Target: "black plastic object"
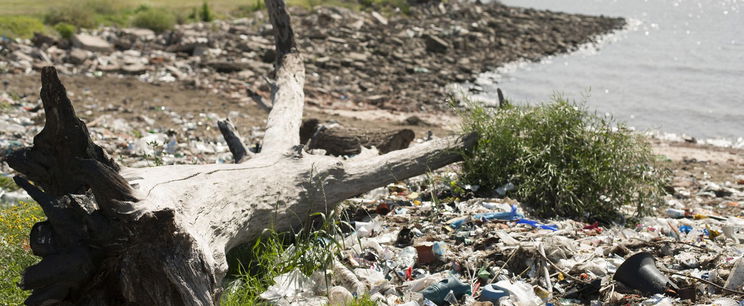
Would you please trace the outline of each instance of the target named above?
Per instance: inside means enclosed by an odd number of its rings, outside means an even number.
[[[595,300],[599,298],[600,293],[602,278],[598,278],[590,283],[586,284],[582,284],[580,283],[576,286],[570,289],[564,294],[564,298],[574,299],[578,299],[582,301],[588,302],[591,300]]]
[[[630,288],[636,289],[648,294],[664,293],[669,289],[677,290],[679,288],[657,269],[653,255],[647,252],[640,252],[626,259],[617,270],[612,279],[620,282]]]

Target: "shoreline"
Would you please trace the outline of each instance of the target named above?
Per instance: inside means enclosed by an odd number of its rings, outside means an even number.
[[[450,84],[474,80],[478,75],[519,59],[535,61],[550,55],[568,52],[583,44],[594,42],[598,35],[621,29],[625,19],[562,13],[506,6],[498,3],[479,4],[455,1],[445,4],[413,6],[409,16],[398,15],[384,16],[375,12],[354,11],[338,7],[319,7],[311,11],[296,7],[290,8],[297,28],[299,47],[306,59],[306,96],[317,103],[343,103],[354,109],[382,109],[395,112],[440,111],[447,109],[449,93],[445,87]],[[100,28],[71,46],[69,42],[50,37],[38,36],[32,43],[6,44],[7,52],[0,52],[0,69],[12,73],[27,73],[44,65],[55,64],[63,74],[134,75],[148,83],[178,82],[185,87],[214,90],[228,97],[242,96],[245,88],[264,95],[269,91],[262,78],[270,74],[273,57],[271,30],[264,12],[258,11],[251,18],[182,25],[173,30],[159,34],[140,29]]]

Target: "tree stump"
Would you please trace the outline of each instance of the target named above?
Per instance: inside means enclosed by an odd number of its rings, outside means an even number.
[[[256,238],[275,218],[277,231],[289,230],[304,221],[297,217],[334,208],[335,204],[354,195],[461,160],[460,150],[472,147],[476,135],[439,139],[409,148],[362,160],[304,154],[299,135],[303,108],[304,68],[302,58],[296,47],[289,16],[283,0],[265,0],[276,39],[276,77],[272,95],[273,106],[269,114],[261,152],[248,159],[246,149],[235,148],[237,164],[177,165],[143,168],[122,168],[90,139],[86,126],[77,116],[55,69],[47,66],[41,70],[41,95],[46,117],[45,127],[34,139],[33,147],[19,150],[7,156],[6,162],[21,174],[13,179],[42,206],[48,220],[35,224],[30,235],[31,248],[42,260],[24,271],[21,288],[32,291],[26,305],[214,305],[219,303],[222,280],[227,271],[226,254],[231,248]]]

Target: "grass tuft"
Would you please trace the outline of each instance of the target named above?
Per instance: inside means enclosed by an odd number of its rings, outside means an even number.
[[[326,271],[333,262],[340,249],[339,235],[341,223],[334,212],[328,216],[321,214],[312,215],[319,221],[314,229],[306,228],[296,233],[279,233],[272,229],[267,230],[252,244],[240,246],[230,251],[228,255],[229,270],[228,277],[233,279],[222,298],[221,305],[254,305],[260,303],[259,295],[268,289],[273,283],[273,278],[292,271],[298,269],[308,276],[312,275],[315,271]]]
[[[481,185],[487,190],[494,190],[511,182],[517,188],[505,194],[527,204],[542,216],[561,216],[610,222],[621,216],[620,210],[623,206],[633,205],[638,216],[649,214],[655,206],[661,203],[665,174],[653,167],[654,156],[647,141],[612,119],[587,112],[583,105],[572,103],[556,96],[553,103],[534,106],[508,106],[498,109],[489,109],[476,105],[464,113],[464,131],[477,132],[480,138],[474,150],[465,154],[463,177],[468,183]]]
[[[71,39],[74,34],[75,34],[77,30],[75,26],[71,24],[65,23],[59,23],[54,26],[54,29],[59,33],[62,38],[67,39]]]

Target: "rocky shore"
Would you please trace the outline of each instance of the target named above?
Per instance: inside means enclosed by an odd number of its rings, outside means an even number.
[[[307,80],[305,89],[309,104],[342,103],[353,109],[373,108],[400,111],[423,111],[439,110],[447,108],[448,84],[471,81],[479,74],[516,60],[537,60],[545,56],[573,50],[579,45],[592,42],[597,36],[619,29],[625,25],[624,19],[580,15],[511,7],[494,2],[486,4],[453,1],[413,7],[409,15],[384,16],[376,12],[361,12],[335,7],[317,7],[311,11],[295,7],[291,11],[301,50],[305,56]],[[77,34],[69,40],[38,35],[30,41],[1,40],[0,45],[0,71],[13,74],[29,73],[46,65],[54,65],[65,74],[83,74],[91,76],[136,75],[140,80],[151,83],[177,82],[187,87],[209,90],[228,98],[245,97],[245,88],[266,96],[269,88],[264,78],[270,76],[274,56],[271,27],[264,12],[258,11],[250,18],[183,25],[160,34],[144,29],[103,28],[87,33]]]
[[[587,224],[570,220],[533,218],[523,204],[505,197],[474,198],[472,186],[456,186],[456,169],[446,169],[424,179],[419,177],[380,188],[344,203],[353,223],[330,279],[310,278],[294,271],[277,277],[277,284],[262,295],[265,300],[306,305],[348,301],[352,295],[367,295],[380,305],[429,305],[425,300],[473,305],[538,305],[635,304],[660,305],[706,303],[737,305],[742,282],[734,282],[743,272],[744,221],[740,218],[744,201],[744,150],[653,140],[661,165],[673,171],[664,208],[630,226]],[[232,156],[217,130],[216,120],[228,117],[238,124],[246,143],[253,144],[262,137],[265,114],[246,96],[246,90],[267,97],[274,53],[266,18],[260,11],[253,18],[183,26],[159,35],[146,30],[105,28],[67,40],[38,36],[32,41],[4,41],[0,42],[0,157],[13,149],[28,146],[44,124],[40,105],[38,67],[53,64],[66,74],[62,77],[78,114],[85,121],[92,138],[124,167],[144,167],[165,164],[231,163]],[[500,4],[453,3],[414,8],[410,16],[391,16],[324,7],[309,11],[296,9],[292,12],[307,70],[308,117],[320,118],[325,124],[366,129],[407,126],[417,132],[413,147],[427,139],[456,128],[436,111],[445,108],[448,84],[472,80],[479,73],[517,59],[537,60],[543,56],[567,51],[624,25],[623,19],[574,15],[507,7]],[[642,292],[613,279],[628,256],[643,251],[654,258],[662,272],[682,290],[665,295]],[[380,110],[386,113],[415,113],[424,120],[372,121],[334,117],[318,110],[342,107],[353,110]],[[23,191],[0,188],[0,206],[29,198]],[[299,278],[312,290],[281,285],[283,279]],[[435,294],[446,283],[454,283],[463,293]],[[2,162],[0,172],[6,181],[14,173]],[[243,285],[239,279],[227,284],[226,293]]]

